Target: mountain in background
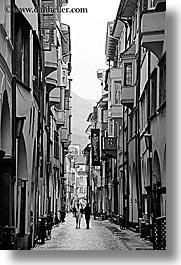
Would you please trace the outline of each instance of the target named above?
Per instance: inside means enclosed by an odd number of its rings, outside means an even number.
[[[87,121],[88,116],[93,110],[93,106],[95,106],[96,102],[95,100],[91,99],[85,99],[73,92],[71,92],[72,100],[71,99],[72,110],[71,108],[72,114],[72,144],[79,144],[81,148],[81,151],[84,147],[85,148],[89,141],[88,139],[88,135],[85,132],[89,124]]]

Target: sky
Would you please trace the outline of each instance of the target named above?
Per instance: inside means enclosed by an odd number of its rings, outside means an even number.
[[[108,68],[105,62],[105,46],[107,26],[107,21],[113,21],[116,17],[117,11],[119,6],[120,0],[69,0],[67,7],[72,8],[72,7],[77,8],[87,8],[88,12],[83,14],[79,13],[68,13],[62,14],[62,22],[67,24],[70,26],[71,34],[72,67],[71,76],[73,80],[72,85],[72,91],[84,98],[93,99],[97,101],[101,98],[101,82],[97,78],[97,69],[106,69]]]

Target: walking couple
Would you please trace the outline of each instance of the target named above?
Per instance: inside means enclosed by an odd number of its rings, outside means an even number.
[[[76,206],[74,205],[73,209],[73,213],[76,219],[76,228],[79,228],[80,230],[81,219],[83,215],[83,209],[82,205],[79,204],[79,201]],[[89,229],[89,224],[91,212],[91,209],[88,202],[84,210],[85,211],[85,215],[86,223],[87,227],[85,228]]]

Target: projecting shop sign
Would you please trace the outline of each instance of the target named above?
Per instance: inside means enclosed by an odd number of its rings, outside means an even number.
[[[92,157],[92,166],[99,166],[100,164],[100,157],[99,142],[99,138],[100,130],[98,129],[91,129],[91,141]]]

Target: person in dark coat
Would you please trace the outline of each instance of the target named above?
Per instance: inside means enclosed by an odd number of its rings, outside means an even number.
[[[89,229],[89,224],[91,212],[91,208],[89,204],[88,202],[85,208],[85,213],[86,225],[87,227],[85,228]]]

